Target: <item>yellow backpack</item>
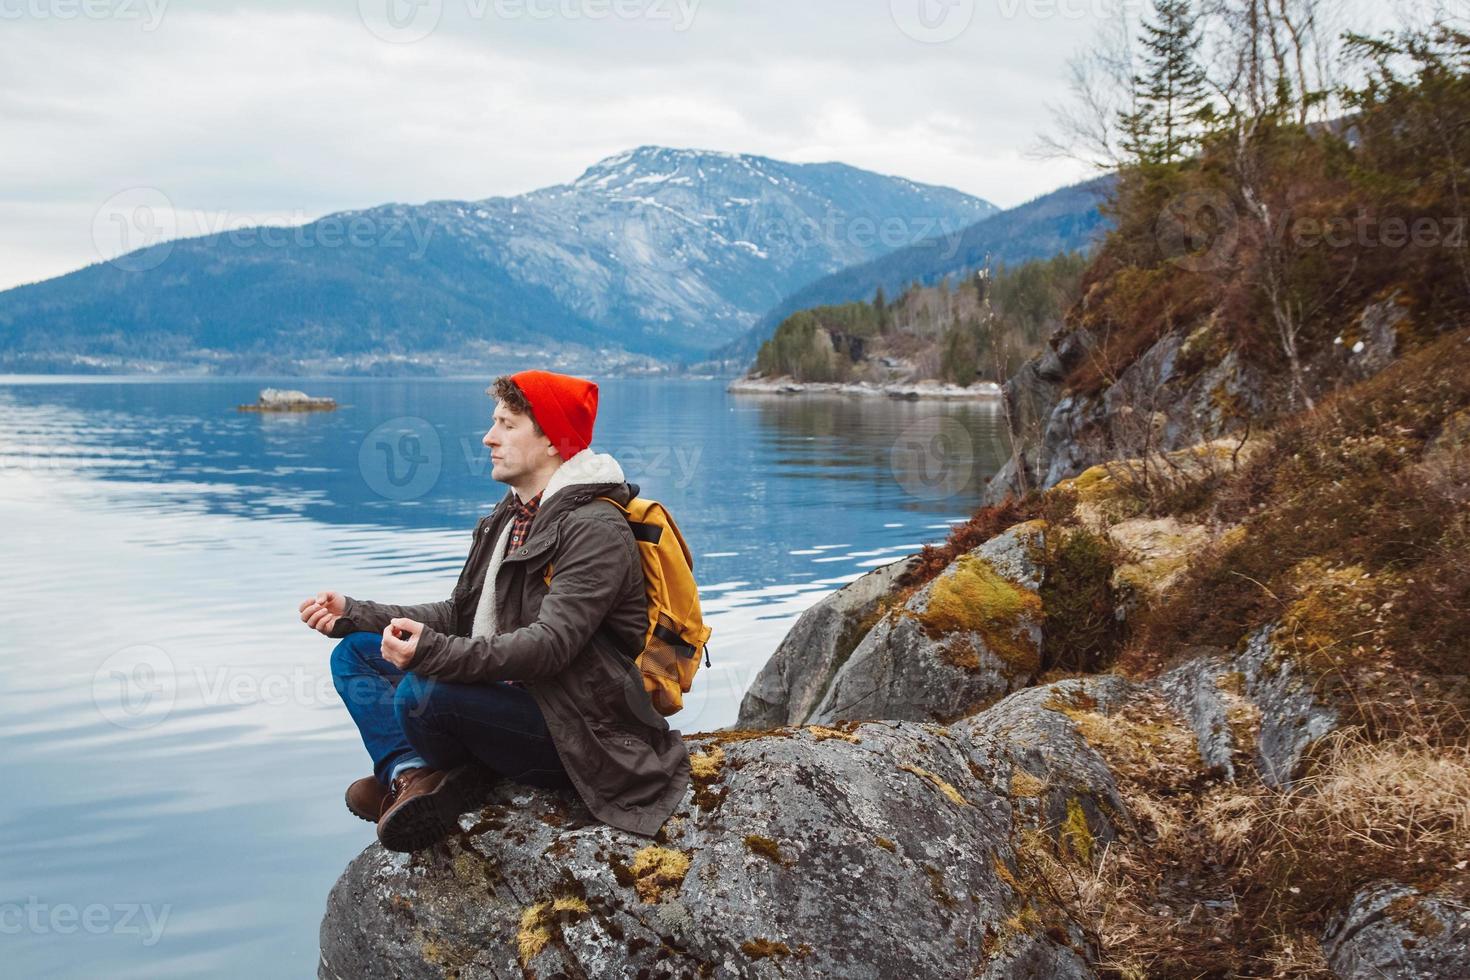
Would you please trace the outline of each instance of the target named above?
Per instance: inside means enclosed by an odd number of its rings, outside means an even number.
[[[642,674],[644,688],[657,712],[667,717],[683,709],[682,695],[689,692],[703,652],[705,665],[710,664],[706,643],[713,631],[703,623],[691,555],[673,518],[659,502],[635,496],[625,507],[610,498],[602,497],[622,510],[637,541],[642,562],[650,625],[636,662]]]

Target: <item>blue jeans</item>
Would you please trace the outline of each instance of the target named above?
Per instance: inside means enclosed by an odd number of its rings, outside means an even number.
[[[421,765],[443,771],[476,761],[500,776],[527,784],[556,789],[572,788],[538,705],[527,689],[502,682],[483,684],[456,684],[419,676],[390,664],[381,655],[381,634],[355,631],[341,640],[330,655],[333,683],[357,726],[379,781],[388,787],[395,769]]]

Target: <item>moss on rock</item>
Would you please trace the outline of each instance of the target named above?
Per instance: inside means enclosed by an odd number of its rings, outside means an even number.
[[[785,863],[778,842],[771,838],[759,835],[752,834],[744,836],[744,842],[748,851],[779,865]]]
[[[660,900],[666,889],[676,894],[690,867],[690,859],[687,853],[674,849],[655,845],[644,848],[636,853],[628,868],[633,880],[633,886],[643,902],[651,904]]]
[[[958,806],[969,806],[969,801],[950,783],[931,771],[909,764],[902,764],[897,768],[916,775],[926,780],[936,787],[945,797]]]
[[[992,653],[1020,672],[1033,674],[1040,668],[1040,651],[1032,639],[1026,621],[1039,622],[1042,616],[1042,601],[1036,593],[1006,578],[988,560],[973,554],[963,555],[934,582],[927,604],[916,616],[931,638],[939,639],[956,632],[977,633]]]
[[[1011,773],[1009,788],[1010,795],[1014,798],[1033,798],[1040,797],[1047,787],[1045,781],[1022,769],[1017,768]]]
[[[523,910],[516,939],[517,949],[521,964],[524,968],[554,937],[561,924],[578,920],[590,914],[590,908],[582,897],[575,895],[561,895],[535,903]]]
[[[1083,863],[1091,863],[1094,840],[1088,825],[1085,813],[1080,802],[1075,796],[1067,800],[1067,815],[1059,831],[1059,841],[1068,853]]]

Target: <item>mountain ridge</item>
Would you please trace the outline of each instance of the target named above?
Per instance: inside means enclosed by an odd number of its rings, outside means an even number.
[[[51,279],[0,292],[0,367],[12,369],[83,357],[102,361],[239,362],[315,352],[359,360],[436,353],[450,363],[470,350],[578,351],[600,364],[611,351],[666,361],[702,354],[744,331],[772,304],[806,281],[939,233],[953,234],[998,209],[987,201],[953,190],[834,163],[798,164],[761,156],[644,145],[596,161],[573,180],[517,195],[388,204],[338,212],[279,232],[231,230],[161,243]],[[361,242],[342,244],[342,229],[361,228]]]
[[[710,363],[744,368],[781,322],[799,310],[871,300],[879,287],[891,296],[903,293],[912,283],[932,286],[948,275],[973,271],[991,262],[1013,266],[1088,247],[1108,226],[1098,207],[1112,189],[1114,176],[1102,175],[1037,196],[1021,204],[986,217],[962,230],[957,239],[920,241],[861,264],[850,266],[808,283],[770,308],[748,332],[710,355]]]

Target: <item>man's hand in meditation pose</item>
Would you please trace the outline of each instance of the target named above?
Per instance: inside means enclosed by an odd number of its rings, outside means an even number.
[[[382,657],[401,669],[407,669],[416,654],[419,638],[424,628],[424,623],[404,618],[393,618],[383,632]]]

